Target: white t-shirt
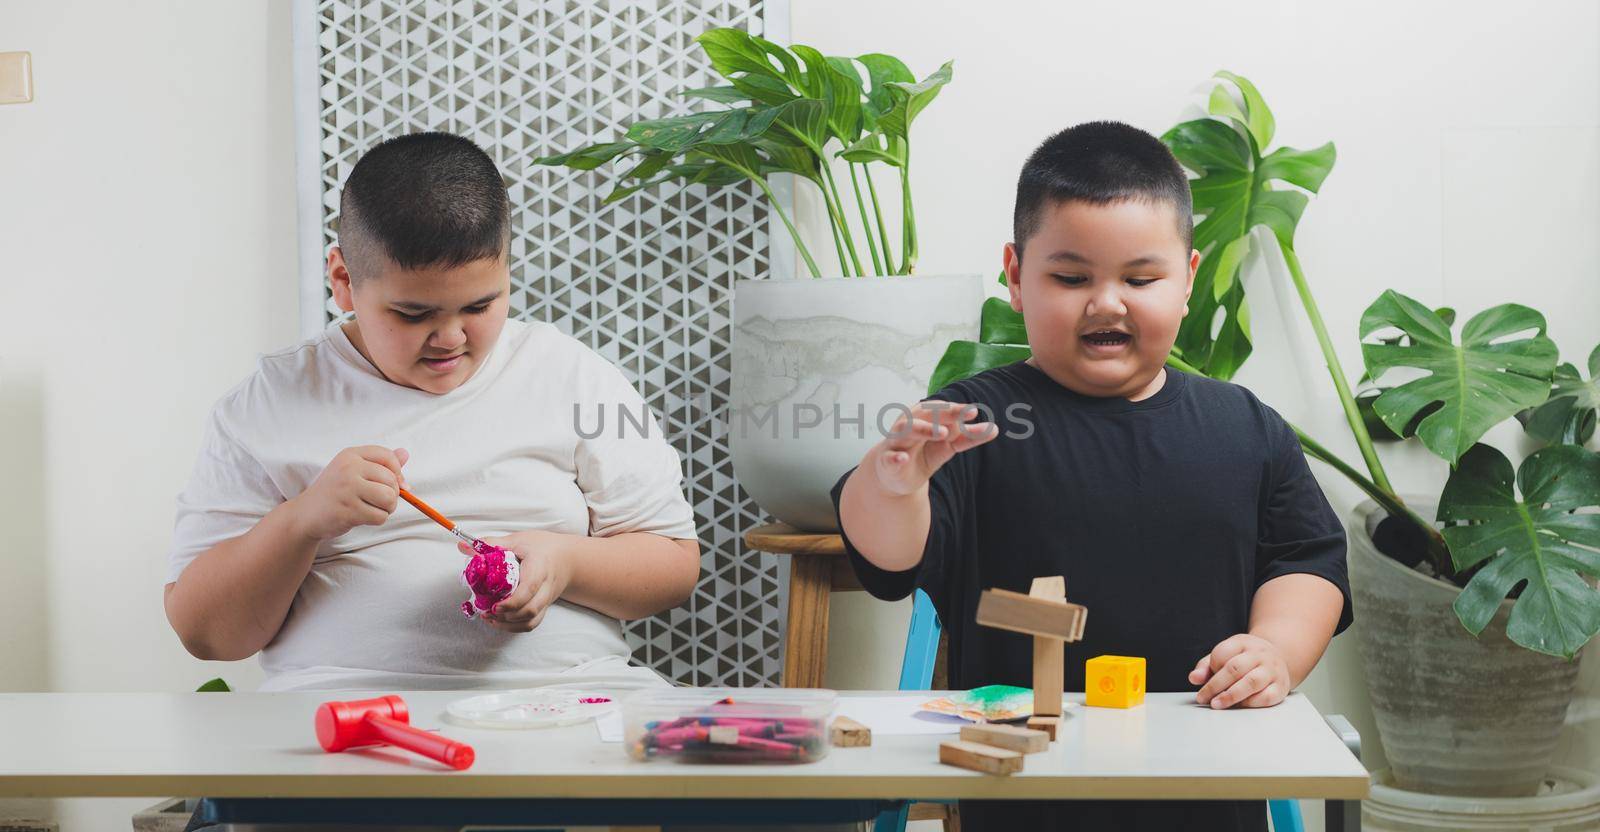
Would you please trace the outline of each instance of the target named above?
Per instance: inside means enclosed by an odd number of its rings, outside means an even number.
[[[680,539],[696,538],[693,511],[682,494],[680,462],[641,398],[617,368],[550,324],[509,321],[485,362],[462,386],[442,396],[398,385],[384,379],[337,325],[297,347],[264,356],[254,373],[215,405],[190,482],[179,498],[169,583],[204,550],[248,531],[275,506],[305,490],[340,449],[371,444],[410,451],[404,471],[409,490],[480,538],[535,528],[595,537],[642,531]],[[402,501],[383,526],[361,526],[321,545],[279,632],[260,654],[265,690],[511,688],[574,680],[661,683],[648,669],[627,666],[628,650],[618,621],[586,608],[558,601],[534,631],[510,635],[462,615],[459,606],[469,595],[459,578],[466,561],[447,532]]]

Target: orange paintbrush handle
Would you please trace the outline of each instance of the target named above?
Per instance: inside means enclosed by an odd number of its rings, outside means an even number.
[[[448,530],[455,531],[455,524],[443,515],[402,487],[399,491],[401,497],[424,514]]]

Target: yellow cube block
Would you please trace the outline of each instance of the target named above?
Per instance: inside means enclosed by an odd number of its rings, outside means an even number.
[[[1144,658],[1104,655],[1086,660],[1085,682],[1086,704],[1093,707],[1129,708],[1142,704],[1145,698],[1146,663]]]

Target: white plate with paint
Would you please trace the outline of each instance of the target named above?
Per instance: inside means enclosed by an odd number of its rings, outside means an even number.
[[[466,698],[451,703],[446,707],[445,718],[452,723],[472,727],[503,729],[528,729],[557,727],[582,723],[616,710],[618,706],[613,696],[607,694],[566,688],[538,688],[533,689],[505,691]]]

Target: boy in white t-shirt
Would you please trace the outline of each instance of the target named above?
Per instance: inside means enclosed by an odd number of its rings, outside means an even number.
[[[187,650],[201,659],[238,660],[260,652],[266,690],[520,687],[560,681],[660,683],[647,669],[631,667],[618,620],[648,616],[684,602],[699,577],[699,553],[693,513],[682,493],[680,463],[638,394],[613,365],[548,324],[509,322],[509,207],[503,181],[492,160],[469,140],[428,132],[392,139],[373,148],[354,167],[341,194],[339,242],[327,259],[334,300],[355,318],[297,346],[262,357],[257,370],[215,405],[190,482],[180,497],[164,609]],[[397,499],[401,486],[521,560],[519,585],[479,623],[461,615],[463,558],[449,535]]]

